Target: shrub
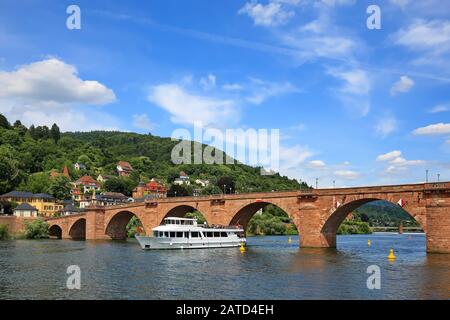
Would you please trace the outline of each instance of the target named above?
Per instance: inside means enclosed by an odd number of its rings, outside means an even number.
[[[9,229],[8,231],[8,226],[3,224],[1,225],[0,226],[0,240],[7,240],[10,238]]]
[[[37,219],[30,222],[26,222],[25,225],[25,237],[28,239],[45,239],[49,238],[48,227],[49,227],[47,222],[46,222],[41,219]]]

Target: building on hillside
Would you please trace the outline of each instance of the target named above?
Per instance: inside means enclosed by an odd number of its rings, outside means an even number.
[[[190,181],[189,177],[185,172],[181,171],[180,174],[179,178],[176,178],[173,182],[173,184],[178,185],[190,185]]]
[[[52,170],[50,174],[50,177],[53,178],[60,176],[63,176],[70,179],[70,175],[67,166],[64,166],[63,170],[62,168],[62,173],[55,170]]]
[[[104,192],[96,196],[96,205],[107,206],[125,204],[125,203],[134,202],[133,198],[131,198],[121,193],[113,192]]]
[[[13,210],[14,214],[14,216],[19,217],[37,217],[38,215],[38,210],[34,207],[29,204],[24,202],[19,205]]]
[[[34,194],[30,192],[14,191],[9,192],[0,196],[0,200],[11,202],[15,202],[19,204],[26,203],[31,205],[38,210],[38,214],[42,216],[52,216],[56,214],[63,206],[63,204],[58,202],[53,196],[44,193],[38,194]]]
[[[100,184],[94,179],[90,176],[83,176],[74,182],[75,188],[79,189],[80,190],[84,193],[91,193],[100,189]]]
[[[117,165],[117,171],[119,176],[128,176],[132,173],[133,169],[130,163],[125,161],[119,161]]]
[[[207,187],[210,183],[209,180],[200,179],[196,179],[198,180],[195,180],[195,183],[203,187]]]
[[[201,196],[202,191],[200,190],[202,189],[196,188],[194,189],[193,190],[193,196],[196,197]]]
[[[103,183],[111,179],[112,177],[108,175],[101,174],[97,177],[97,181]]]
[[[133,190],[133,198],[136,199],[144,198],[145,197],[150,196],[153,198],[163,198],[167,197],[167,187],[162,184],[155,179],[152,179],[149,183],[145,184],[144,182],[140,182],[137,187]]]
[[[72,203],[70,204],[68,204],[58,211],[59,215],[63,216],[68,215],[83,213],[85,211],[83,208],[79,208],[77,207]]]
[[[81,163],[75,163],[74,165],[74,169],[78,171],[80,170],[84,170],[86,169],[86,165],[85,165]]]

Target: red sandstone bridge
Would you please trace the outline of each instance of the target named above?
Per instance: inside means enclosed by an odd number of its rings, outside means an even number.
[[[159,199],[147,202],[108,207],[89,207],[85,213],[49,219],[50,235],[65,239],[126,239],[126,226],[132,217],[136,216],[141,222],[146,234],[151,234],[151,229],[161,224],[165,217],[181,217],[194,210],[201,212],[209,224],[228,225],[240,225],[246,228],[252,216],[260,209],[270,204],[277,206],[286,212],[300,232],[300,247],[336,247],[336,231],[348,214],[364,204],[378,200],[384,200],[395,204],[399,202],[404,203],[403,207],[421,226],[426,233],[427,252],[450,253],[450,182],[437,183],[330,189],[316,189],[279,192],[221,195],[215,195],[204,197],[184,197]]]

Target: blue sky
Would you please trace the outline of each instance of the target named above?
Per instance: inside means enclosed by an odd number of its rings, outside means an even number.
[[[19,119],[27,125],[58,123],[63,130],[115,129],[168,136],[177,128],[191,129],[195,120],[210,128],[280,129],[280,173],[315,184],[316,176],[321,187],[343,186],[424,182],[426,169],[430,169],[430,179],[450,180],[450,29],[450,1],[426,0],[422,1],[402,0],[368,1],[336,0],[251,0],[208,1],[204,0],[126,1],[21,1],[3,0],[0,4],[0,111],[12,121]],[[66,28],[67,8],[72,3],[81,8],[81,30],[70,30]],[[366,9],[372,3],[381,8],[381,30],[368,30]]]

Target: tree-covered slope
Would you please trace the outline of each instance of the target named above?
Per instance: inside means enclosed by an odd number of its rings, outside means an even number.
[[[60,133],[56,125],[50,129],[46,127],[33,127],[27,128],[17,121],[12,125],[4,118],[0,123],[0,194],[19,188],[24,189],[29,188],[32,179],[37,180],[42,180],[44,176],[42,172],[50,174],[52,170],[61,171],[64,166],[68,166],[72,180],[84,175],[90,175],[95,177],[99,174],[116,175],[116,165],[118,161],[127,161],[135,168],[128,182],[127,194],[140,181],[146,181],[152,178],[159,178],[169,183],[183,171],[187,173],[193,182],[198,178],[210,180],[212,186],[204,192],[211,193],[220,192],[214,185],[216,181],[222,177],[229,177],[234,180],[236,192],[250,192],[280,190],[289,190],[307,187],[294,180],[276,174],[268,176],[260,175],[260,169],[241,164],[227,165],[188,164],[174,165],[171,160],[171,154],[173,147],[179,142],[166,138],[135,133],[98,131],[88,132]],[[86,170],[75,171],[72,165],[77,162],[87,165]],[[36,174],[42,176],[36,178]]]

